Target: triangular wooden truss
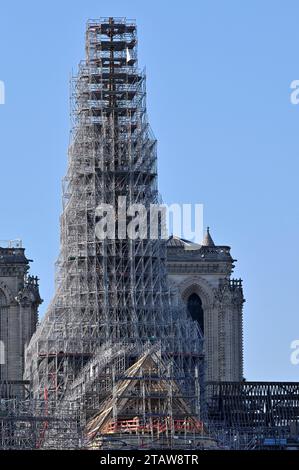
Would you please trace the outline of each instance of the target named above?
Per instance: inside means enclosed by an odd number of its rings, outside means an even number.
[[[116,377],[112,395],[101,406],[98,412],[88,422],[86,428],[86,437],[90,444],[102,435],[120,434],[126,435],[131,434],[139,435],[144,434],[155,436],[187,433],[203,434],[203,425],[194,414],[187,403],[187,399],[179,385],[172,361],[162,360],[158,350],[150,349],[142,355],[120,377]]]

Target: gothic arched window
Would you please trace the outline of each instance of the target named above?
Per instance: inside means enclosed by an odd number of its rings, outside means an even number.
[[[7,302],[6,297],[3,291],[0,288],[0,308],[6,306],[7,306]]]
[[[189,296],[189,297],[187,301],[187,307],[190,314],[193,320],[197,321],[201,329],[202,333],[204,333],[204,314],[202,306],[202,302],[199,296],[195,293],[194,293]]]
[[[3,341],[1,339],[0,341],[0,367],[5,364],[5,345]],[[1,375],[1,368],[0,370],[0,377]]]
[[[2,368],[5,363],[5,351],[4,334],[4,330],[6,330],[6,326],[5,328],[7,317],[7,300],[5,295],[3,291],[0,289],[0,379],[3,379],[2,374],[3,376],[3,370]]]

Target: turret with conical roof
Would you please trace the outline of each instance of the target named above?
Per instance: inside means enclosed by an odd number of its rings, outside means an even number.
[[[213,240],[210,234],[209,227],[207,227],[207,230],[203,240],[201,244],[203,246],[207,246],[214,247],[215,245]]]

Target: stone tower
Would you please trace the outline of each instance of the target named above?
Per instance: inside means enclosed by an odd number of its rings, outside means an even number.
[[[242,312],[244,300],[242,286],[242,281],[231,278],[235,262],[230,253],[230,247],[226,246],[215,245],[208,228],[201,246],[174,236],[170,237],[167,244],[167,261],[169,277],[174,287],[174,292],[178,292],[186,304],[191,315],[198,323],[204,335],[206,363],[206,381],[240,381],[243,377],[243,337]]]
[[[0,375],[1,382],[7,382],[23,380],[24,364],[24,354],[25,348],[36,328],[38,313],[38,307],[42,301],[39,294],[38,279],[28,275],[30,260],[26,258],[24,249],[19,242],[13,242],[5,243],[6,247],[0,247],[0,342],[1,346]],[[2,241],[0,246],[5,245]]]

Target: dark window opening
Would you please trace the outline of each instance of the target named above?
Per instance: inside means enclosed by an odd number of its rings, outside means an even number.
[[[204,333],[204,314],[202,306],[202,302],[199,296],[195,293],[194,293],[189,296],[187,303],[187,307],[190,314],[193,320],[197,321],[201,329],[202,333]]]

